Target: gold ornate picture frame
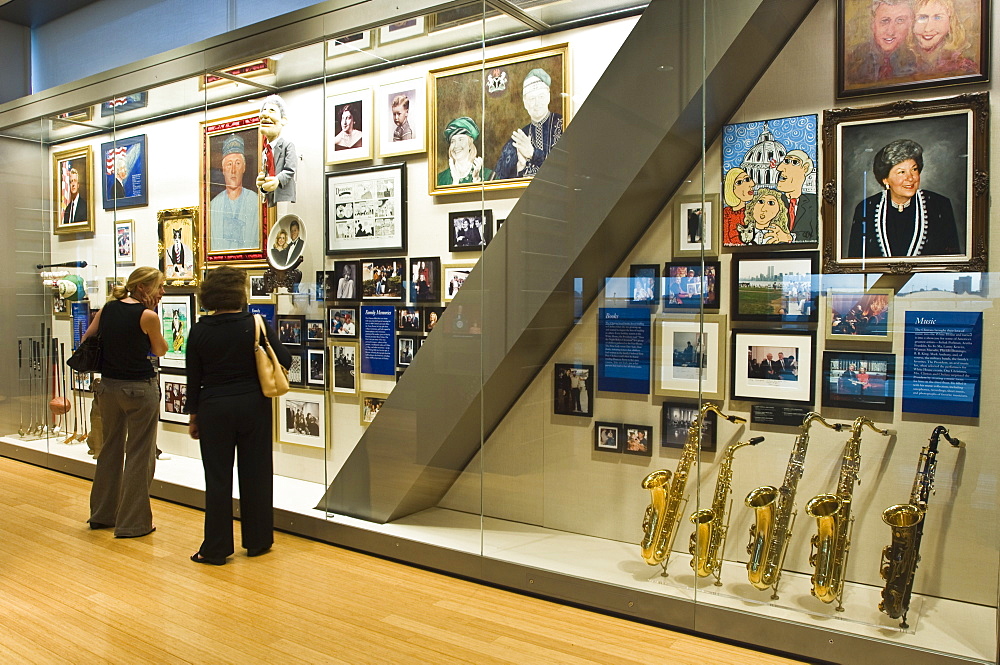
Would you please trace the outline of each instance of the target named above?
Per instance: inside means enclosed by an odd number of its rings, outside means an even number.
[[[159,267],[166,277],[165,288],[189,288],[199,285],[201,270],[201,260],[198,233],[198,209],[193,207],[163,210],[157,212],[158,226],[158,242],[157,251],[159,258]]]
[[[91,145],[53,153],[52,189],[53,233],[59,235],[86,233],[94,233],[95,225],[92,178],[93,170],[93,155]]]

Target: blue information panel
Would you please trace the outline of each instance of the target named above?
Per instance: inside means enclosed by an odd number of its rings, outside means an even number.
[[[361,311],[361,328],[362,372],[372,374],[395,376],[394,353],[393,344],[395,307],[383,305],[381,306],[362,306]]]
[[[598,343],[599,360],[598,371],[598,390],[605,391],[644,394],[649,394],[651,365],[650,358],[651,324],[649,309],[643,308],[599,308]]]
[[[275,324],[276,306],[273,304],[254,304],[252,303],[248,305],[248,309],[251,314],[260,314],[273,328]]]
[[[90,323],[90,304],[89,300],[85,300],[71,303],[71,313],[73,328],[73,337],[72,350],[74,351],[78,348],[85,333]]]
[[[902,408],[903,412],[970,417],[978,417],[981,385],[983,317],[981,312],[929,311],[913,311],[905,313],[905,347]]]

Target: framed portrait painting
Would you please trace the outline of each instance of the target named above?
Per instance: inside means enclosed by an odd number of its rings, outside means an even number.
[[[675,236],[673,253],[675,257],[699,256],[703,249],[705,255],[714,256],[719,254],[719,236],[720,198],[718,194],[707,194],[704,198],[700,195],[679,197],[675,204]]]
[[[280,443],[288,443],[320,448],[325,448],[325,393],[316,391],[292,390],[277,399],[277,413],[275,418],[276,440]]]
[[[327,174],[326,205],[326,254],[330,255],[371,251],[405,251],[407,238],[406,231],[406,194],[405,163]]]
[[[418,257],[409,259],[409,270],[410,298],[412,302],[441,302],[441,261],[439,257]]]
[[[619,423],[595,422],[594,431],[594,450],[605,452],[622,452],[623,430],[623,424]]]
[[[988,161],[989,93],[977,93],[942,99],[900,102],[873,107],[832,109],[824,112],[824,230],[823,271],[829,273],[854,272],[885,272],[904,273],[933,270],[983,272],[988,270],[988,240],[989,170]]]
[[[448,231],[449,235],[449,251],[453,252],[476,251],[482,251],[492,238],[493,216],[492,210],[474,210],[470,211],[449,213]]]
[[[837,69],[837,97],[841,98],[946,85],[981,82],[989,79],[990,3],[986,0],[917,0],[913,2],[873,3],[869,0],[838,0],[836,65]]]
[[[167,342],[167,353],[160,358],[160,366],[181,369],[186,368],[186,343],[197,312],[195,308],[195,297],[193,293],[179,294],[168,293],[163,296],[157,307],[157,312],[160,318],[164,338]]]
[[[893,291],[889,289],[874,289],[831,289],[827,292],[824,325],[827,340],[836,341],[891,342],[893,337]]]
[[[134,220],[119,220],[115,222],[115,264],[121,266],[131,266],[135,265],[134,254]]]
[[[871,353],[828,351],[823,354],[822,403],[824,407],[857,408],[892,412],[894,408],[895,384],[895,355],[890,353]]]
[[[720,303],[718,284],[721,273],[720,261],[699,262],[695,260],[687,262],[673,262],[665,264],[664,271],[665,284],[664,289],[664,307],[670,309],[719,309]]]
[[[690,426],[698,416],[700,406],[695,402],[680,402],[672,401],[663,403],[661,413],[661,446],[668,448],[682,448],[686,445]],[[716,452],[717,422],[718,418],[716,412],[708,411],[705,415],[701,433],[700,450],[708,452]]]
[[[358,343],[337,341],[330,345],[332,387],[332,391],[336,393],[356,394],[358,390]]]
[[[102,203],[105,210],[143,206],[148,204],[148,189],[146,135],[140,135],[101,144],[102,172]]]
[[[700,389],[704,399],[722,399],[724,395],[724,384],[726,319],[725,315],[713,315],[705,314],[701,323],[697,317],[676,315],[655,317],[653,325],[654,345],[654,395],[685,397],[698,397]]]
[[[327,132],[326,163],[333,164],[372,159],[373,152],[372,109],[372,89],[366,89],[332,94],[327,97]]]
[[[159,238],[158,249],[160,260],[160,269],[166,277],[165,287],[191,287],[199,285],[200,261],[197,227],[198,211],[194,208],[181,208],[177,209],[162,210],[157,213]]]
[[[818,241],[819,219],[818,180],[818,128],[816,115],[805,115],[724,125],[722,141],[722,246],[735,248],[768,246],[774,248],[790,245],[814,244]]]
[[[254,113],[223,118],[202,123],[203,156],[202,175],[202,210],[204,222],[204,257],[206,264],[229,263],[250,266],[260,265],[266,262],[267,218],[265,204],[256,187],[256,177],[260,170],[260,147],[259,116]]]
[[[733,272],[732,281],[731,307],[733,320],[749,321],[798,322],[815,322],[818,317],[818,290],[817,255],[813,252],[784,252],[772,254],[735,255],[731,264]]]
[[[423,77],[380,86],[376,94],[376,121],[378,125],[378,157],[382,158],[401,155],[419,153],[426,150],[426,82]]]
[[[554,390],[553,397],[555,414],[591,417],[593,413],[595,369],[593,365],[556,363],[554,367]]]
[[[812,404],[814,398],[813,368],[814,364],[815,334],[811,331],[800,332],[774,333],[746,330],[734,330],[732,334],[731,369],[731,399],[776,402],[786,401]]]
[[[58,234],[94,233],[95,225],[92,179],[92,150],[90,146],[86,146],[53,153],[53,233]]]
[[[550,151],[558,142],[570,119],[570,96],[568,70],[568,44],[555,46],[429,71],[432,109],[429,144],[429,192],[434,195],[485,189],[499,189],[526,186],[539,170]],[[514,132],[519,132],[520,139],[535,146],[531,158],[520,157],[512,136]]]
[[[186,405],[187,378],[183,375],[160,373],[159,378],[160,392],[159,415],[159,421],[164,422],[188,425],[190,416],[184,412]]]

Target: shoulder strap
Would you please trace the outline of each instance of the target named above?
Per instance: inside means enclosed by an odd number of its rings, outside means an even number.
[[[261,333],[263,324],[261,315],[257,314],[253,315],[255,322],[255,345],[260,346]],[[265,339],[266,341],[266,334]]]

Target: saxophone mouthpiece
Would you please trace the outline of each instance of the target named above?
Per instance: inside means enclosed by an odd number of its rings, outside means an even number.
[[[895,429],[887,428],[886,429],[881,431],[882,435],[888,437],[895,436],[896,434],[897,433]]]
[[[749,445],[756,445],[764,441],[766,437],[760,436],[756,437],[754,437],[748,440]]]
[[[730,415],[725,418],[731,422],[735,424],[746,423],[746,419],[735,415]]]

